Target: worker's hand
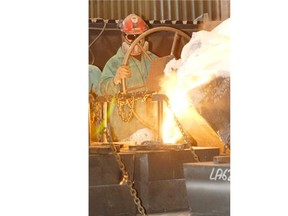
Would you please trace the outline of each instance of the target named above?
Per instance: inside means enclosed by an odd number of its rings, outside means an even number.
[[[121,83],[121,79],[127,78],[131,76],[131,72],[129,66],[123,65],[121,66],[117,69],[117,70],[116,74],[114,78],[114,83],[117,84]]]

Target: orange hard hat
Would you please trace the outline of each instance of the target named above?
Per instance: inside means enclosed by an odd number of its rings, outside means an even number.
[[[121,31],[128,35],[131,34],[140,34],[144,32],[149,29],[148,25],[143,21],[143,19],[135,14],[130,14],[124,19],[120,27]]]

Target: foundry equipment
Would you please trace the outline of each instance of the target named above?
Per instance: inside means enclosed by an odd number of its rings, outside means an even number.
[[[196,140],[188,134],[171,108],[168,96],[158,93],[159,87],[158,82],[163,74],[164,65],[172,58],[177,41],[182,37],[189,42],[190,36],[177,29],[170,27],[158,27],[147,30],[133,41],[124,58],[123,65],[126,65],[134,46],[138,44],[141,39],[157,31],[166,31],[175,33],[171,50],[168,56],[162,57],[151,63],[151,68],[155,67],[154,72],[150,71],[147,81],[147,91],[134,91],[144,86],[132,88],[127,88],[125,78],[121,82],[121,91],[115,95],[98,96],[91,91],[89,95],[91,122],[99,127],[98,142],[90,142],[89,149],[89,215],[134,215],[138,214],[145,215],[154,213],[184,211],[194,212],[194,216],[201,215],[229,216],[230,207],[229,190],[230,176],[230,157],[225,154],[229,145],[225,145],[224,151],[220,152],[218,147],[199,147]],[[157,103],[157,141],[146,141],[138,145],[121,142],[114,142],[112,138],[107,114],[109,105],[112,101],[117,101],[119,112],[123,121],[128,121],[135,114],[133,110],[133,103],[138,100],[146,101],[148,98]],[[163,121],[163,108],[165,104],[173,114],[175,122],[183,137],[183,143],[166,145],[163,141],[162,127]],[[215,203],[207,208],[208,203],[204,200]],[[212,186],[218,188],[218,191],[210,190]],[[149,56],[143,48],[144,55]],[[211,196],[203,195],[203,191]],[[122,107],[128,106],[128,111]],[[219,197],[220,201],[215,202]]]

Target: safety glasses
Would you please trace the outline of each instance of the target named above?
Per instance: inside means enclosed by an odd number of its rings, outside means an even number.
[[[126,35],[126,38],[131,41],[133,41],[139,36],[141,35],[139,34],[137,35]]]

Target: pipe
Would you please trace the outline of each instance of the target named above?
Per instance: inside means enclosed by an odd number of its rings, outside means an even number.
[[[108,117],[107,116],[107,106],[108,106],[107,102],[103,102],[102,108],[103,116],[103,124],[104,128],[107,128]],[[105,133],[103,133],[103,142],[106,143],[107,141],[107,137]]]
[[[158,106],[158,136],[157,141],[162,144],[163,142],[163,134],[162,130],[163,120],[163,100],[158,100],[158,104],[157,102]]]

